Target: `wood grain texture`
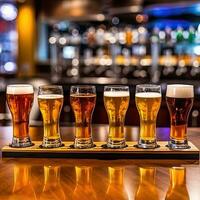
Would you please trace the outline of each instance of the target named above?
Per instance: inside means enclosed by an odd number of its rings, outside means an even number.
[[[0,199],[3,200],[43,199],[50,200],[73,200],[77,199],[84,200],[91,200],[95,199],[102,200],[119,200],[123,199],[132,200],[136,200],[140,199],[145,200],[163,200],[167,198],[170,192],[173,193],[174,200],[188,199],[193,200],[199,200],[200,194],[200,171],[199,160],[184,160],[136,159],[101,160],[93,159],[75,159],[37,158],[2,158],[0,161]],[[170,171],[174,167],[180,167],[184,174],[185,180],[182,185],[171,190]],[[106,142],[108,126],[102,125],[97,126],[93,126],[93,134],[95,142],[99,141]],[[12,137],[12,127],[0,127],[0,149],[10,142]],[[200,149],[200,128],[192,128],[188,130],[189,140]],[[73,141],[73,127],[61,127],[63,141]],[[30,127],[31,138],[36,141],[42,139],[42,127]],[[136,141],[138,136],[138,128],[126,127],[127,138],[125,139]],[[169,133],[169,128],[157,128],[159,140],[167,140]],[[177,180],[181,180],[183,176],[177,175]]]
[[[40,147],[42,141],[33,141],[34,145],[30,147],[22,148],[13,148],[7,145],[2,148],[2,157],[31,157],[33,158],[42,157],[46,158],[51,157],[58,158],[56,157],[63,158],[88,158],[92,159],[96,158],[107,159],[152,159],[195,159],[199,160],[199,149],[193,144],[189,141],[189,146],[192,148],[181,150],[171,150],[166,146],[168,142],[164,141],[159,141],[158,143],[159,147],[154,149],[143,149],[135,147],[138,142],[131,142],[127,141],[126,143],[128,146],[122,149],[113,149],[103,148],[102,145],[105,145],[105,142],[96,142],[93,144],[97,145],[93,148],[85,149],[75,149],[71,147],[72,142],[63,142],[64,146],[63,147],[46,149]]]

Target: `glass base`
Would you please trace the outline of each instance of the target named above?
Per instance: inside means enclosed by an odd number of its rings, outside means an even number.
[[[138,143],[138,148],[148,149],[152,149],[157,147],[157,143],[156,140],[144,140],[140,139]]]
[[[14,137],[13,136],[12,143],[10,145],[11,147],[20,148],[29,147],[33,145],[33,143],[31,141],[30,137],[27,137],[22,139]]]
[[[62,146],[62,142],[60,138],[56,139],[52,139],[44,138],[42,143],[42,147],[45,148],[57,148]]]
[[[75,138],[74,144],[74,148],[83,149],[91,148],[95,145],[93,145],[93,141],[92,138],[82,139],[84,138],[78,139],[80,138]]]
[[[187,149],[191,147],[188,145],[188,141],[186,140],[177,140],[171,139],[168,143],[169,148],[172,149]]]
[[[126,143],[125,139],[123,140],[113,140],[109,138],[108,137],[107,147],[110,148],[114,149],[125,148],[126,147]]]

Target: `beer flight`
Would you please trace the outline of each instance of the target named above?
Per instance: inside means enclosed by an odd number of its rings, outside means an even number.
[[[175,84],[172,85],[167,85],[166,97],[166,101],[170,115],[171,124],[170,131],[170,139],[168,142],[168,147],[173,150],[180,149],[188,149],[187,130],[188,117],[193,104],[194,94],[194,89],[193,85]],[[158,147],[156,135],[156,121],[158,112],[161,105],[162,97],[160,85],[146,84],[136,85],[135,101],[140,118],[140,129],[137,147],[144,149],[153,149]],[[12,116],[13,126],[13,135],[11,147],[16,148],[28,147],[33,145],[29,135],[29,116],[33,102],[34,96],[34,90],[32,85],[26,84],[7,85],[7,103]],[[95,147],[94,146],[91,129],[92,116],[96,102],[96,90],[95,86],[85,85],[77,85],[70,88],[70,101],[75,117],[75,131],[74,148],[82,149]],[[40,86],[38,92],[38,103],[43,119],[44,134],[41,146],[43,148],[57,148],[63,146],[61,138],[59,126],[59,120],[64,98],[62,86],[52,85],[48,85],[44,86]],[[130,99],[130,92],[128,86],[111,85],[104,87],[104,103],[107,113],[109,121],[109,130],[107,142],[107,148],[115,149],[120,148],[126,148],[126,144],[124,128],[124,122]]]

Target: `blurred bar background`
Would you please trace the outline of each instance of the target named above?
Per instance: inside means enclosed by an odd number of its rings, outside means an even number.
[[[107,116],[103,102],[103,86],[107,84],[125,84],[131,87],[131,100],[126,119],[126,125],[139,125],[139,117],[134,101],[135,85],[143,83],[153,83],[162,85],[163,99],[157,122],[158,126],[169,126],[169,115],[165,100],[166,85],[172,83],[186,83],[195,85],[195,98],[194,105],[189,118],[189,126],[198,126],[200,122],[199,108],[200,92],[199,80],[200,76],[200,1],[162,0],[125,0],[121,1],[115,0],[30,0],[0,0],[0,7],[0,122],[2,124],[10,123],[11,117],[6,106],[6,85],[13,83],[32,83],[35,88],[35,100],[31,116],[32,124],[40,123],[41,117],[37,104],[37,89],[39,85],[50,84],[59,84],[63,86],[65,95],[64,105],[61,115],[61,125],[73,122],[74,118],[69,101],[69,89],[72,84],[92,84],[97,86],[97,104],[93,116],[93,123],[108,123]]]

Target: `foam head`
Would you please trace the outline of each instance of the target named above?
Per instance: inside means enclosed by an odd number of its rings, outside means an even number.
[[[30,94],[34,93],[33,86],[29,84],[16,84],[14,85],[8,85],[7,88],[7,94],[14,94],[12,95],[19,94]]]
[[[129,96],[129,91],[104,91],[104,96],[107,97],[125,97]]]
[[[178,98],[193,98],[194,96],[194,89],[193,85],[176,84],[175,84],[171,85],[167,85],[167,89],[166,94],[167,97]]]
[[[63,95],[57,94],[41,94],[43,95],[38,95],[38,99],[58,99],[63,98]]]
[[[155,92],[139,92],[138,94],[137,92],[135,96],[141,98],[161,98],[161,93]]]

